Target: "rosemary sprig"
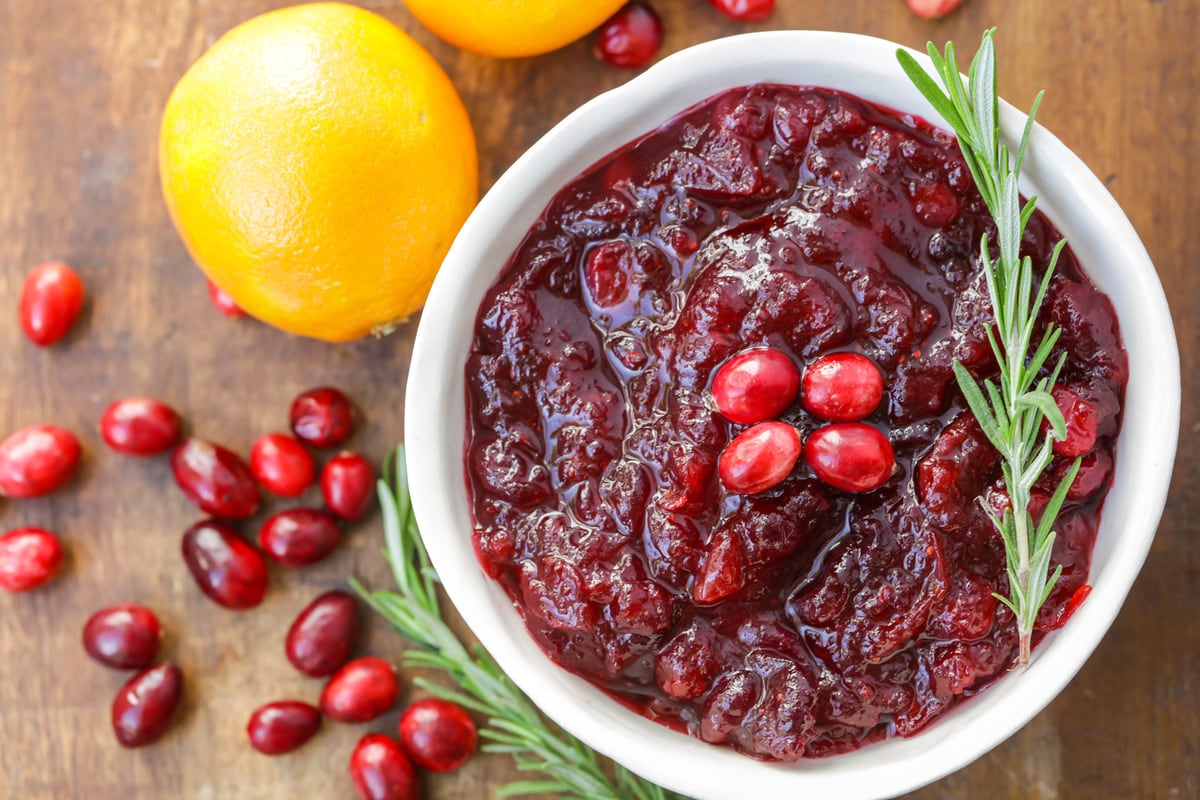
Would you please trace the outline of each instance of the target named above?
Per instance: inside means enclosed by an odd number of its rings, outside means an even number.
[[[1050,571],[1055,521],[1079,467],[1078,458],[1059,485],[1038,521],[1030,513],[1030,491],[1051,461],[1053,440],[1066,437],[1065,421],[1050,392],[1064,363],[1065,353],[1050,367],[1047,363],[1061,331],[1049,324],[1035,350],[1031,347],[1039,313],[1065,240],[1058,242],[1040,283],[1036,283],[1031,258],[1019,256],[1024,229],[1035,209],[1036,196],[1021,204],[1017,182],[1042,92],[1036,96],[1014,157],[1000,139],[994,29],[985,32],[965,82],[960,75],[952,42],[946,45],[944,57],[931,41],[927,48],[941,86],[903,49],[896,53],[904,72],[953,129],[967,165],[997,227],[998,258],[992,259],[986,233],[979,246],[996,323],[986,333],[1000,368],[997,380],[985,379],[981,386],[960,362],[954,362],[955,376],[968,404],[991,443],[1001,453],[1004,479],[1011,503],[1000,518],[983,506],[1005,542],[1010,595],[997,597],[1015,614],[1019,639],[1019,666],[1028,664],[1034,623],[1061,572],[1061,565]],[[1049,421],[1051,433],[1041,436],[1043,419]]]
[[[404,655],[405,666],[442,670],[458,688],[450,688],[419,678],[413,682],[432,695],[453,701],[486,717],[489,722],[480,734],[485,740],[484,751],[510,753],[521,770],[543,774],[540,779],[512,782],[496,790],[499,797],[546,793],[558,794],[570,800],[687,800],[652,784],[617,764],[607,771],[594,751],[574,737],[550,724],[482,648],[467,649],[445,622],[438,605],[437,576],[430,563],[411,506],[403,444],[389,454],[377,489],[383,515],[387,555],[398,590],[369,592],[358,581],[350,580],[356,591],[402,635],[414,645]]]

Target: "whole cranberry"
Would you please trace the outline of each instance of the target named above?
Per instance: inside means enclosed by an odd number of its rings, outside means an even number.
[[[182,418],[173,408],[155,399],[142,397],[128,397],[113,402],[105,411],[100,422],[100,431],[103,439],[113,450],[127,455],[148,456],[160,454],[177,444],[181,436]]]
[[[35,267],[28,275],[23,285],[19,301],[19,321],[28,339],[37,346],[50,346],[65,337],[81,312],[84,300],[84,287],[76,272],[64,262],[46,262]]]
[[[802,448],[801,437],[794,427],[783,422],[771,421],[753,425],[734,438],[720,455],[718,463],[718,473],[722,483],[728,490],[743,494],[753,494],[764,491],[782,482],[791,472],[800,456]]]
[[[0,587],[12,592],[24,592],[41,586],[53,579],[61,568],[64,560],[62,548],[56,536],[49,531],[33,526],[10,531],[0,536]]]
[[[1093,403],[1072,388],[1062,385],[1055,385],[1052,389],[1052,396],[1063,415],[1066,427],[1066,438],[1053,441],[1053,451],[1059,455],[1072,457],[1084,455],[1094,448],[1098,437],[1100,414]],[[1043,430],[1050,431],[1048,423],[1043,422]]]
[[[863,423],[839,423],[823,427],[810,435],[804,449],[805,460],[819,479],[838,489],[849,492],[870,492],[886,483],[895,471],[895,459],[892,447],[887,437],[877,429]]]
[[[121,604],[100,610],[90,617],[83,628],[82,639],[85,651],[95,660],[103,665],[116,669],[143,669],[150,666],[157,656],[162,635],[161,625],[153,612],[144,606],[133,604]]]
[[[773,13],[775,6],[775,0],[709,0],[710,4],[724,15],[732,19],[745,22],[766,20]]]
[[[864,356],[854,353],[836,353],[819,358],[806,369],[802,384],[802,404],[808,412],[822,419],[833,422],[857,422],[869,416],[880,404],[883,394],[883,376],[875,364]]]
[[[243,610],[259,605],[266,593],[268,576],[266,563],[263,557],[240,536],[236,530],[227,524],[210,518],[195,524],[185,532],[182,544],[183,555],[189,570],[202,591],[212,600],[222,606],[236,610]]]
[[[254,443],[250,455],[250,467],[254,476],[265,489],[280,497],[296,497],[303,493],[313,482],[316,470],[313,458],[299,442],[285,434],[273,433],[261,437]]]
[[[0,495],[17,498],[35,497],[53,491],[67,482],[75,472],[80,459],[81,449],[75,436],[64,429],[49,425],[32,425],[16,431],[0,444]]]
[[[415,769],[398,744],[390,738],[381,734],[368,734],[361,739],[352,754],[349,767],[351,776],[361,800],[420,800],[420,783]]]
[[[345,520],[353,522],[361,519],[369,508],[375,492],[375,474],[370,464],[363,456],[350,452],[343,452],[326,462],[321,475],[321,487],[325,504],[332,513]]]
[[[289,629],[285,643],[286,657],[297,670],[311,677],[324,677],[331,674],[344,664],[352,648],[358,621],[358,607],[355,598],[346,592],[334,590],[320,595],[300,613]]]
[[[322,713],[335,721],[351,723],[367,722],[385,713],[395,705],[399,694],[399,684],[392,666],[384,660],[373,657],[364,657],[347,663],[330,678],[321,695],[320,706]]]
[[[609,64],[617,67],[636,68],[644,66],[654,57],[662,42],[663,30],[661,20],[653,9],[644,3],[633,0],[620,9],[598,28],[594,51],[597,57]]]
[[[712,396],[718,411],[729,421],[740,424],[752,424],[776,417],[791,404],[800,385],[800,373],[792,358],[778,350],[761,348],[741,352],[731,358],[717,370],[712,383]]]
[[[477,745],[477,731],[475,723],[461,706],[439,698],[427,698],[414,703],[405,710],[399,722],[399,738],[404,751],[418,767],[437,772],[451,771],[463,765],[475,752]]]
[[[344,393],[334,387],[319,387],[302,393],[293,401],[290,412],[291,430],[301,441],[318,448],[331,448],[339,446],[349,439],[354,429],[354,419],[352,405]]]
[[[961,4],[963,0],[907,0],[908,7],[916,16],[927,19],[936,19],[947,15]]]
[[[282,511],[269,518],[260,529],[259,542],[264,552],[276,562],[288,567],[301,567],[316,563],[329,556],[340,543],[341,531],[337,521],[330,515],[315,509],[298,508]]]
[[[321,718],[319,710],[310,704],[298,701],[278,701],[264,705],[253,712],[247,726],[247,732],[252,748],[265,755],[278,755],[294,751],[312,738],[320,727]]]
[[[247,312],[241,309],[231,297],[210,280],[207,285],[211,301],[221,314],[232,318],[245,317]]]
[[[176,482],[185,495],[203,512],[224,519],[242,519],[255,515],[261,500],[258,486],[250,469],[240,457],[228,449],[192,436],[172,453],[171,464]]]
[[[176,666],[165,663],[138,673],[125,684],[114,699],[111,714],[112,725],[118,741],[123,746],[133,748],[152,743],[163,736],[169,728],[182,696],[182,674]]]

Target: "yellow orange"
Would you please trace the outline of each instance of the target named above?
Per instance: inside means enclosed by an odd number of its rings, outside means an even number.
[[[439,37],[460,49],[495,57],[517,57],[541,54],[561,47],[580,38],[596,28],[622,6],[626,0],[404,0],[414,16]]]

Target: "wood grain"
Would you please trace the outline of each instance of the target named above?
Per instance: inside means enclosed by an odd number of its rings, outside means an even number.
[[[285,428],[288,401],[303,388],[328,382],[346,389],[358,402],[364,420],[352,444],[376,460],[401,437],[404,381],[415,324],[386,339],[333,346],[291,337],[250,321],[229,322],[210,308],[201,279],[170,226],[159,196],[155,152],[159,115],[174,82],[205,47],[234,24],[282,3],[259,0],[0,0],[0,309],[14,309],[24,272],[38,261],[63,257],[77,266],[92,294],[85,317],[65,345],[41,352],[23,340],[13,314],[0,314],[0,434],[35,422],[54,422],[79,432],[88,453],[79,479],[50,498],[0,504],[0,527],[39,524],[59,531],[72,554],[64,577],[30,596],[0,596],[0,797],[16,800],[247,800],[278,797],[353,798],[344,767],[360,728],[332,725],[300,753],[271,760],[244,746],[244,721],[259,703],[285,696],[314,699],[320,687],[291,670],[282,655],[282,632],[308,598],[354,574],[375,585],[385,584],[378,517],[357,526],[336,558],[304,572],[277,573],[262,609],[241,615],[216,608],[198,593],[180,564],[179,536],[197,515],[173,487],[165,461],[121,459],[103,448],[95,429],[102,408],[116,397],[147,392],[183,409],[194,431],[245,452],[257,434]],[[1067,691],[1025,729],[977,763],[911,796],[923,800],[969,798],[1200,798],[1200,422],[1197,417],[1200,262],[1200,132],[1199,0],[970,0],[945,22],[920,22],[897,0],[781,0],[773,19],[751,28],[816,28],[863,32],[919,46],[928,38],[973,44],[986,26],[998,25],[1003,94],[1025,106],[1039,87],[1050,88],[1041,118],[1105,180],[1144,238],[1168,292],[1182,349],[1185,386],[1182,442],[1169,505],[1148,563],[1110,634]],[[458,85],[478,130],[485,187],[549,127],[580,103],[630,76],[595,62],[586,40],[540,58],[498,62],[453,50],[420,28],[397,0],[365,4],[401,25],[432,51]],[[87,614],[104,604],[128,600],[146,602],[160,612],[170,633],[165,652],[187,675],[187,708],[172,733],[159,745],[132,753],[116,748],[108,724],[108,703],[124,678],[85,661],[77,637]],[[663,53],[747,28],[719,17],[702,0],[654,0],[667,28]],[[427,798],[484,798],[515,773],[504,757],[479,757],[458,773],[428,779]],[[361,649],[397,657],[401,643],[380,624],[372,624]],[[395,713],[370,728],[394,731]]]

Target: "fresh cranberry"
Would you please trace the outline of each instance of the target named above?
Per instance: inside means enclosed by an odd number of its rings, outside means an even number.
[[[775,9],[775,0],[709,0],[710,4],[724,15],[732,19],[745,22],[767,20]]]
[[[64,429],[49,425],[35,425],[19,429],[0,444],[0,496],[23,498],[39,496],[59,488],[72,477],[80,461],[81,449],[75,436]]]
[[[743,494],[754,494],[774,487],[790,474],[801,453],[802,447],[800,435],[794,427],[782,422],[772,421],[759,423],[747,429],[733,439],[721,454],[718,463],[718,472],[723,484],[728,490]]]
[[[367,722],[385,713],[395,705],[399,694],[399,684],[392,666],[384,660],[373,657],[363,657],[347,663],[330,678],[321,695],[320,706],[322,713],[336,721],[350,723]]]
[[[280,755],[297,749],[313,737],[319,728],[321,720],[320,711],[310,704],[298,701],[277,701],[262,706],[254,711],[248,722],[247,731],[251,746],[260,753],[267,755]]]
[[[848,492],[870,492],[886,483],[895,470],[895,457],[891,444],[885,435],[875,428],[861,423],[839,423],[823,427],[810,435],[804,449],[805,460],[818,478],[836,488]]]
[[[201,511],[223,519],[245,519],[257,513],[261,499],[258,486],[250,469],[240,457],[228,449],[193,436],[186,441],[172,454],[171,463],[176,483],[184,493]]]
[[[38,346],[50,346],[66,336],[81,312],[84,300],[84,287],[76,272],[64,262],[46,262],[35,267],[26,278],[21,293],[19,303],[19,315],[20,323],[28,339]]]
[[[415,769],[397,742],[383,734],[369,734],[361,739],[352,754],[350,761],[350,773],[361,800],[420,800],[420,783]]]
[[[238,306],[234,300],[225,292],[210,280],[207,285],[210,298],[213,304],[221,314],[231,318],[246,317],[246,312]]]
[[[332,674],[344,664],[351,651],[358,622],[358,609],[356,599],[346,592],[334,590],[320,595],[299,614],[287,633],[285,648],[287,658],[297,670],[311,677],[324,677]]]
[[[152,611],[144,606],[133,604],[122,604],[99,610],[88,619],[83,629],[82,639],[85,652],[102,665],[117,669],[144,669],[150,666],[157,656],[162,635],[161,625]]]
[[[460,768],[474,753],[477,746],[477,730],[474,722],[461,706],[439,698],[427,698],[414,703],[405,710],[399,722],[399,739],[406,753],[417,766],[434,772],[445,772]]]
[[[62,548],[56,536],[49,531],[39,528],[27,527],[10,531],[0,536],[0,587],[12,592],[24,592],[41,586],[53,579],[61,568],[64,560]]]
[[[331,448],[339,446],[349,439],[354,429],[353,408],[347,396],[338,389],[331,387],[319,387],[302,393],[293,401],[290,412],[291,430],[301,441],[318,448]]]
[[[321,487],[325,504],[332,513],[345,520],[353,522],[362,518],[370,507],[375,491],[375,474],[370,464],[363,456],[349,452],[343,452],[328,461],[323,468],[321,475]]]
[[[907,0],[908,7],[915,15],[927,19],[936,19],[947,15],[961,4],[963,0]]]
[[[1071,388],[1061,385],[1055,385],[1051,391],[1057,405],[1063,414],[1066,425],[1066,438],[1053,442],[1053,449],[1056,454],[1071,457],[1084,455],[1094,448],[1099,430],[1099,414],[1093,403]],[[1049,425],[1043,427],[1048,430]]]
[[[636,68],[644,66],[654,57],[662,42],[663,30],[661,20],[653,9],[643,3],[633,0],[621,8],[598,29],[594,50],[597,57],[609,64],[617,67]]]
[[[778,416],[791,404],[800,385],[800,374],[793,360],[783,352],[771,349],[754,349],[737,354],[720,367],[713,378],[712,395],[718,411],[729,421],[740,424],[752,424]]]
[[[250,467],[253,474],[262,486],[275,495],[282,497],[296,497],[303,493],[313,482],[316,470],[313,458],[299,442],[285,434],[272,433],[259,438],[252,447],[250,455]]]
[[[817,359],[805,371],[802,386],[802,404],[808,412],[822,419],[833,422],[857,422],[869,416],[881,403],[883,392],[883,378],[878,368],[870,359],[855,353],[836,353]]]
[[[242,610],[257,606],[265,596],[268,577],[266,563],[262,556],[241,537],[236,530],[227,524],[211,518],[195,524],[184,533],[182,551],[189,570],[202,591],[216,603],[229,609]]]
[[[176,666],[165,663],[138,673],[124,685],[114,700],[111,715],[112,725],[118,741],[122,746],[133,748],[149,744],[159,739],[168,731],[182,695],[182,674]]]
[[[114,450],[127,455],[148,456],[160,454],[177,444],[181,436],[182,418],[173,408],[155,399],[140,397],[127,397],[110,404],[100,420],[100,430],[103,440]]]
[[[341,531],[337,521],[330,515],[318,510],[301,508],[282,511],[269,518],[262,526],[259,536],[259,543],[264,552],[276,562],[288,567],[301,567],[317,563],[330,555],[340,543]]]

